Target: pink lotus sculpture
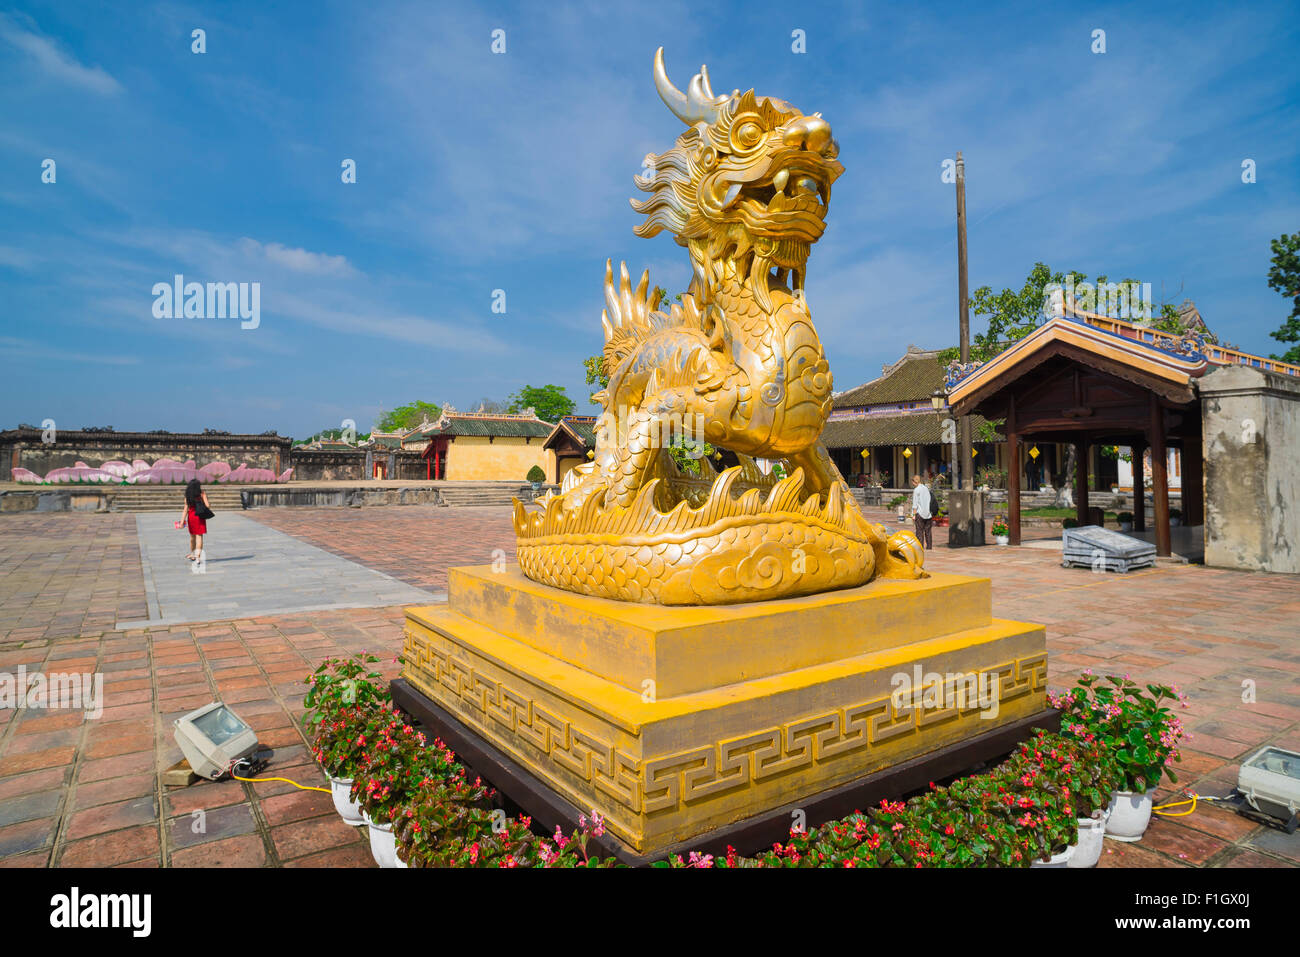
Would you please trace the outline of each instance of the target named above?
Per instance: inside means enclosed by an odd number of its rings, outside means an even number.
[[[29,470],[18,467],[12,469],[13,481],[24,484],[70,484],[74,483],[95,484],[183,484],[195,478],[204,484],[221,483],[266,483],[289,482],[293,469],[286,469],[278,478],[271,469],[249,468],[243,463],[233,469],[225,462],[212,462],[198,468],[192,458],[183,463],[171,458],[162,458],[151,465],[144,460],[136,459],[130,464],[115,459],[95,468],[79,460],[74,466],[55,469],[43,477]]]
[[[98,468],[94,468],[78,460],[73,467],[60,468],[53,470],[46,475],[44,481],[48,483],[60,484],[73,483],[115,483],[120,481],[119,477],[111,473]]]
[[[165,464],[159,463],[146,470],[134,474],[126,478],[126,482],[130,484],[183,484],[195,478],[201,482],[206,480],[207,476],[194,468],[174,463]]]

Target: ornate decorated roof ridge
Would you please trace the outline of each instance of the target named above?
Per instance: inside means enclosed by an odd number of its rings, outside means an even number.
[[[988,361],[963,365],[957,362],[949,364],[947,386],[949,403],[955,405],[1003,371],[1052,342],[1063,341],[1090,352],[1107,353],[1110,358],[1165,381],[1187,385],[1207,371],[1210,360],[1195,347],[1203,344],[1199,333],[1183,337],[1165,336],[1174,347],[1163,347],[1102,328],[1074,316],[1056,316]]]
[[[1196,337],[1201,352],[1209,362],[1218,365],[1244,365],[1293,376],[1300,376],[1300,364],[1291,364],[1234,348],[1204,341],[1204,333],[1209,329],[1192,301],[1186,300],[1183,309],[1190,305],[1198,324],[1187,335]],[[1124,338],[1150,345],[1148,338],[1157,342],[1163,340],[1176,341],[1184,337],[1162,332],[1140,323],[1076,309],[1072,313],[1060,318],[1074,318],[1094,327],[1119,335]]]
[[[197,433],[189,432],[170,432],[165,430],[147,431],[122,431],[98,428],[60,428],[56,429],[58,435],[92,436],[109,440],[137,441],[142,439],[155,441],[192,440],[207,442],[225,442],[247,440],[258,440],[264,442],[291,444],[293,438],[275,433],[231,433],[210,431]],[[45,430],[39,427],[21,424],[11,429],[0,429],[0,438],[15,438],[40,437]]]

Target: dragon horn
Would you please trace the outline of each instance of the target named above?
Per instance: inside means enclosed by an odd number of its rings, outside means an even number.
[[[715,96],[712,92],[706,66],[702,66],[700,73],[693,78],[686,94],[677,89],[668,78],[665,67],[662,46],[655,53],[654,66],[654,79],[657,90],[662,100],[676,116],[690,127],[701,121],[711,123],[716,121],[720,107],[739,92]]]

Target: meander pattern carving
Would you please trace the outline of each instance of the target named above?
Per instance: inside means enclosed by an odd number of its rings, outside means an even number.
[[[611,800],[638,815],[673,810],[711,796],[886,743],[980,709],[978,700],[954,701],[932,709],[896,703],[889,694],[820,714],[801,717],[776,727],[644,761],[620,749],[593,730],[576,727],[570,720],[543,705],[527,691],[513,688],[460,655],[439,649],[430,638],[406,629],[404,676],[426,695],[474,725],[497,729],[511,740],[531,747],[542,761],[608,796]],[[979,669],[975,675],[997,675],[1000,703],[1046,688],[1047,653],[1038,652]]]

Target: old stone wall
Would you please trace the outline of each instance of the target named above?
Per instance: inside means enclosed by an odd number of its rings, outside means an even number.
[[[366,450],[308,450],[294,447],[290,455],[290,464],[294,470],[290,480],[297,481],[367,481],[371,476],[366,473]]]
[[[1202,405],[1205,458],[1205,560],[1208,565],[1231,568],[1297,573],[1300,567],[1300,379],[1242,366],[1227,366],[1208,373],[1197,383]]]
[[[43,476],[55,469],[74,466],[78,460],[95,467],[114,460],[129,462],[140,458],[152,463],[164,457],[183,461],[193,459],[198,466],[220,461],[236,468],[241,462],[249,467],[270,469],[278,474],[288,467],[290,439],[286,437],[253,435],[212,435],[165,433],[91,432],[75,430],[56,430],[49,436],[53,441],[44,442],[42,430],[21,428],[0,433],[0,481],[12,480],[12,468],[21,467]]]

